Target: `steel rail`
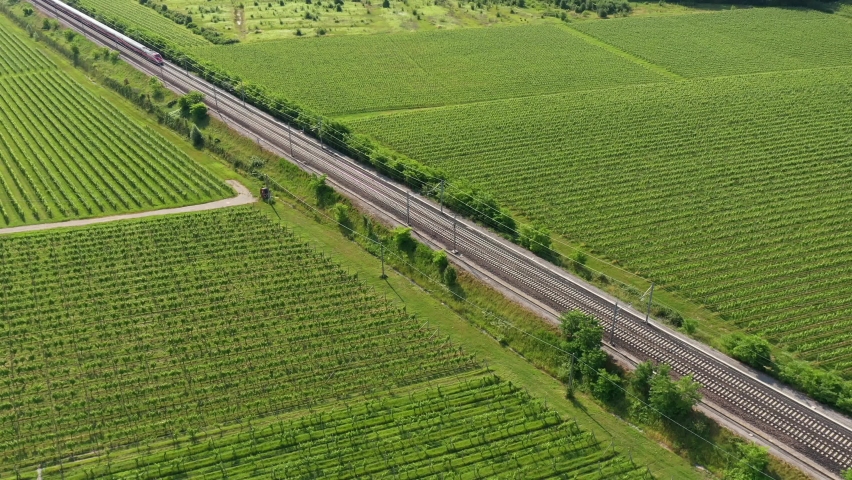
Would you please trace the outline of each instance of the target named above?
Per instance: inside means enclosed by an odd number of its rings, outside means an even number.
[[[676,375],[692,375],[702,386],[702,394],[714,405],[724,407],[726,416],[733,418],[737,427],[745,428],[768,442],[773,451],[817,477],[839,479],[841,470],[852,467],[852,429],[844,418],[822,408],[814,408],[787,391],[762,380],[757,373],[719,353],[698,345],[654,321],[645,324],[644,316],[628,306],[621,306],[614,318],[616,299],[479,226],[443,210],[435,203],[327,148],[311,137],[249,104],[244,105],[241,99],[167,62],[161,69],[131,51],[61,15],[59,19],[100,44],[119,50],[128,63],[147,74],[160,77],[166,86],[178,92],[199,91],[205,94],[205,101],[217,117],[270,150],[295,163],[308,172],[326,174],[331,184],[395,224],[411,226],[418,235],[465,260],[455,262],[464,268],[473,268],[522,293],[530,305],[543,305],[556,312],[578,309],[599,319],[606,330],[607,346],[630,358],[670,364]],[[34,0],[46,15],[56,16],[52,10]]]

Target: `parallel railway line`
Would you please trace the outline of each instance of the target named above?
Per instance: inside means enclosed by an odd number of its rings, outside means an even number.
[[[838,478],[842,470],[852,467],[852,431],[847,420],[835,414],[811,407],[793,395],[760,380],[744,366],[697,346],[655,322],[645,323],[643,316],[630,308],[616,308],[617,300],[471,222],[456,218],[432,202],[329,150],[312,138],[294,129],[235,97],[167,62],[162,68],[149,63],[94,32],[82,28],[70,19],[59,18],[95,41],[122,51],[125,61],[147,74],[160,77],[169,88],[181,92],[195,90],[205,93],[208,105],[222,120],[277,154],[296,162],[305,170],[326,174],[333,185],[394,223],[410,225],[419,236],[448,251],[455,251],[463,268],[473,264],[480,273],[485,272],[497,283],[504,284],[521,293],[529,303],[557,312],[579,309],[598,318],[606,329],[605,341],[611,341],[608,346],[632,359],[669,363],[677,375],[692,374],[703,387],[702,392],[708,403],[724,409],[724,416],[762,439],[773,451],[817,478]],[[53,15],[51,9],[41,8],[46,14]]]

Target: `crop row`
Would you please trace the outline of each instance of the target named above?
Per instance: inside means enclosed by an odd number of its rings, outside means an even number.
[[[201,46],[210,44],[202,37],[194,34],[188,29],[157,13],[152,9],[142,5],[132,0],[80,0],[79,3],[93,13],[111,20],[116,20],[127,26],[132,30],[141,31],[148,35],[165,40],[174,45],[185,47]]]
[[[362,478],[393,474],[401,478],[480,477],[551,478],[569,474],[571,478],[646,478],[646,473],[624,457],[601,445],[594,437],[539,405],[517,389],[491,376],[413,392],[405,396],[352,405],[327,412],[245,428],[227,435],[212,435],[182,447],[150,452],[132,459],[110,458],[63,467],[65,478],[160,478],[185,475],[195,478],[277,478]],[[59,469],[54,467],[45,473],[56,475]]]
[[[631,269],[718,311],[731,320],[806,356],[813,350],[827,367],[847,355],[843,342],[852,334],[852,308],[849,304],[852,257],[848,251],[849,158],[852,95],[849,67],[623,88],[581,96],[556,96],[388,115],[354,122],[354,127],[414,158],[438,166],[457,178],[471,180],[520,213],[627,266]],[[808,329],[813,335],[798,335]]]
[[[715,13],[711,15],[620,19],[613,22],[587,22],[576,24],[575,28],[634,55],[688,77],[734,75],[785,70],[852,65],[852,56],[847,46],[848,38],[852,37],[852,24],[842,17],[813,10],[754,8]]]
[[[0,239],[0,326],[10,346],[8,360],[0,369],[0,464],[21,467],[157,439],[217,425],[227,425],[247,416],[260,417],[470,371],[473,360],[400,309],[392,306],[282,228],[270,223],[253,209],[243,208],[207,213]]]
[[[0,99],[2,125],[0,129],[0,204],[4,209],[4,223],[23,223],[58,217],[63,218],[117,211],[135,210],[195,202],[227,195],[227,188],[152,131],[139,127],[102,99],[97,99],[58,71],[46,71],[0,78],[0,89],[5,93]]]
[[[43,70],[56,69],[55,65],[44,56],[35,50],[32,45],[25,42],[20,38],[3,29],[0,29],[0,50],[4,51],[0,59],[0,76],[11,74],[24,73],[39,70]]]
[[[212,62],[227,71],[267,90],[327,115],[444,105],[581,90],[595,90],[617,85],[662,82],[667,78],[587,42],[568,30],[554,26],[528,26],[521,28],[466,29],[420,33],[413,35],[354,35],[293,41],[287,40],[247,43],[222,47],[216,46],[193,49],[198,57]]]

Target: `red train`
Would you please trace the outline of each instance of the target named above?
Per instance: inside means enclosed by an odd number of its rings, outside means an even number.
[[[107,26],[89,17],[73,8],[58,0],[35,0],[35,3],[39,4],[49,11],[54,12],[60,11],[62,17],[71,18],[88,28],[92,29],[146,58],[149,61],[157,65],[163,65],[164,61],[161,55],[139,43]]]

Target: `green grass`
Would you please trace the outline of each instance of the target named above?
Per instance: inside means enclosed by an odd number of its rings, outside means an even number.
[[[851,310],[845,299],[852,294],[845,228],[849,201],[848,177],[850,140],[850,68],[839,68],[622,88],[590,93],[493,102],[387,115],[354,122],[356,130],[366,131],[387,144],[487,189],[526,217],[546,224],[557,232],[627,266],[632,271],[714,309],[741,328],[761,334],[805,358],[846,373],[852,372],[847,343],[852,340]]]
[[[549,93],[600,89],[619,85],[670,81],[666,77],[631,61],[589,44],[562,26],[541,26],[474,29],[427,33],[323,38],[210,47],[196,50],[201,57],[206,58],[256,84],[264,85],[271,91],[330,115],[337,115],[462,103],[503,98],[525,97]]]
[[[316,223],[314,217],[293,209],[284,202],[280,202],[271,218],[282,219],[292,229],[350,269],[354,269],[366,283],[430,322],[431,327],[440,327],[440,334],[448,334],[453,342],[464,345],[466,351],[474,353],[500,376],[528,390],[532,396],[546,401],[548,406],[568,418],[574,417],[583,430],[593,432],[607,444],[611,439],[617,449],[630,455],[641,465],[648,465],[656,477],[663,478],[705,478],[704,474],[691,467],[690,463],[657,444],[672,441],[653,432],[644,432],[624,422],[581,394],[571,402],[564,400],[564,386],[547,374],[534,367],[538,353],[526,359],[503,347],[493,338],[482,333],[480,319],[488,323],[489,318],[479,318],[482,313],[476,305],[481,304],[532,330],[540,327],[540,320],[495,292],[490,290],[472,279],[462,276],[465,292],[474,304],[461,304],[441,295],[440,289],[428,295],[408,279],[390,270],[388,280],[378,279],[379,261],[360,247],[342,237],[334,226]],[[223,145],[243,159],[258,155],[277,163],[275,158],[258,150],[256,144],[231,132],[216,122],[211,122],[207,132],[221,139]],[[251,179],[244,178],[204,155],[190,149],[190,155],[225,178],[236,178],[256,191],[259,185]],[[129,78],[132,85],[144,88],[146,80],[120,62],[116,64],[98,63],[98,69],[107,71],[116,79]],[[279,180],[307,195],[305,175],[292,171],[283,172]],[[130,104],[111,92],[101,89],[100,95],[113,100],[122,110],[143,118]],[[131,450],[119,452],[111,450],[112,458],[135,455]],[[709,452],[694,451],[694,460],[702,463]],[[220,436],[235,429],[217,428],[209,434]],[[189,442],[204,438],[201,433],[193,433],[195,439],[184,437],[179,440]],[[187,142],[165,131],[166,136],[180,143]],[[800,478],[787,472],[780,478]],[[724,444],[726,439],[713,437],[714,441]],[[433,285],[427,282],[420,284],[431,290]],[[156,446],[148,443],[141,451]],[[260,423],[254,420],[250,423],[256,427]],[[531,352],[523,345],[525,354]]]
[[[556,475],[581,475],[585,478],[650,478],[644,469],[640,469],[573,423],[567,423],[555,412],[545,409],[516,388],[492,376],[433,387],[371,402],[351,405],[309,415],[253,426],[249,432],[196,436],[197,441],[132,457],[88,462],[75,474],[65,474],[66,479],[99,477],[107,475],[129,478],[161,478],[174,476],[244,478],[358,478],[396,474],[412,478],[479,475],[494,478],[505,477],[544,478]]]
[[[342,2],[338,11],[337,4],[330,0],[318,0],[308,4],[303,1],[288,1],[281,5],[279,1],[247,2],[234,3],[229,0],[159,0],[170,9],[191,15],[194,23],[223,33],[244,42],[273,40],[322,35],[333,36],[415,31],[420,32],[482,26],[543,23],[539,10],[501,5],[478,6],[455,1],[439,2],[428,0],[393,1],[389,8],[382,8],[382,1]]]
[[[2,259],[2,335],[14,345],[4,366],[2,436],[8,442],[0,462],[6,471],[97,451],[287,411],[449,376],[475,368],[471,358],[422,327],[422,323],[386,302],[322,255],[248,208],[7,238],[0,241]]]
[[[487,378],[476,380],[477,365],[469,355],[361,282],[252,207],[233,209],[1,238],[2,336],[10,341],[9,359],[0,370],[0,430],[3,440],[0,475],[36,478],[36,465],[48,466],[47,478],[85,478],[139,474],[156,479],[181,474],[250,478],[281,466],[294,473],[308,468],[314,476],[410,471],[418,475],[477,472],[530,477],[572,472],[600,479],[616,473],[642,479],[646,471],[554,412],[533,403],[513,387]],[[184,451],[176,450],[182,437],[191,437]],[[316,407],[332,413],[304,417]]]
[[[0,64],[0,170],[0,226],[11,226],[199,203],[232,195],[230,189],[192,161],[158,134],[132,121],[103,99],[94,95],[57,68],[53,62],[37,50],[5,19],[0,19],[0,45],[7,53]]]
[[[97,16],[102,17],[112,22],[117,22],[143,33],[150,38],[159,38],[179,47],[186,48],[198,46],[209,45],[208,41],[201,36],[195,34],[184,26],[178,24],[134,0],[78,0],[78,3]]]
[[[748,74],[762,72],[852,65],[852,54],[848,47],[848,39],[852,37],[852,22],[839,16],[810,10],[763,8],[733,10],[707,15],[694,15],[653,18],[626,18],[605,22],[591,22],[577,24],[574,28],[639,57],[687,77],[699,77]]]

